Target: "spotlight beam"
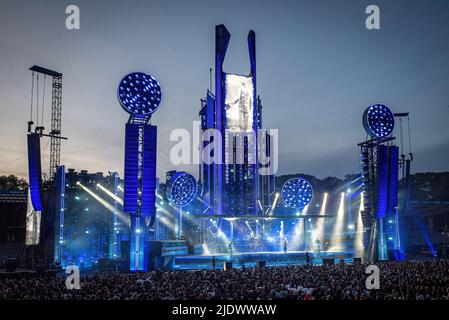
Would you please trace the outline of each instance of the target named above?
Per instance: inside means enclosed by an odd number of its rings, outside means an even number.
[[[97,184],[97,187],[107,194],[109,196],[116,201],[121,205],[123,205],[123,200],[110,191],[100,184]]]
[[[345,194],[346,193],[342,192],[336,220],[334,227],[333,234],[333,243],[332,247],[329,251],[334,251],[341,250],[342,248],[342,240],[343,234],[342,236],[344,225],[345,201]]]
[[[271,206],[266,213],[266,215],[269,211],[269,215],[272,215],[275,208],[277,204],[278,200],[280,196],[280,193],[278,192],[276,192],[274,200]]]
[[[115,214],[115,208],[108,202],[84,185],[78,181],[77,185],[79,186],[86,192],[90,195],[111,213]],[[121,221],[127,225],[130,225],[130,222],[128,218],[123,214],[119,212],[118,214],[117,212],[118,217]]]
[[[324,231],[324,219],[318,219],[314,233],[313,241],[317,241],[315,240],[323,241]],[[319,215],[324,216],[326,212],[327,205],[328,199],[328,193],[324,193]]]
[[[355,254],[361,258],[364,254],[364,250],[363,233],[364,231],[363,227],[363,223],[361,214],[364,209],[364,202],[363,193],[361,193],[360,196],[360,206],[358,214],[357,222],[357,226],[355,240],[354,239]]]

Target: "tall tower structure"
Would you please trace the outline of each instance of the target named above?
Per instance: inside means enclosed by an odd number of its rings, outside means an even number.
[[[130,116],[125,128],[125,155],[123,211],[130,215],[131,220],[130,237],[130,271],[147,271],[148,261],[146,253],[146,238],[148,234],[147,221],[154,221],[156,210],[155,204],[156,190],[156,179],[157,127],[150,124],[151,115],[156,111],[160,104],[162,97],[160,85],[152,76],[141,72],[128,74],[120,83],[118,91],[118,98],[122,107]]]
[[[368,136],[367,140],[359,144],[361,152],[361,170],[363,186],[363,195],[364,209],[361,213],[364,228],[369,230],[368,249],[367,256],[370,261],[385,260],[392,256],[399,259],[400,250],[399,220],[397,215],[398,199],[399,149],[394,143],[395,137],[392,136],[394,127],[394,115],[388,107],[382,104],[376,104],[367,108],[363,115],[363,124]]]
[[[214,159],[214,163],[208,164],[202,162],[200,169],[200,177],[203,188],[203,198],[206,202],[204,212],[216,215],[225,215],[230,216],[263,214],[262,202],[268,205],[270,194],[274,189],[274,177],[264,177],[264,189],[259,183],[260,178],[259,171],[260,165],[258,152],[265,149],[270,144],[261,138],[262,126],[261,101],[257,95],[256,47],[255,40],[255,32],[251,30],[247,37],[250,62],[250,70],[249,75],[240,75],[223,72],[223,66],[231,35],[224,25],[217,25],[215,32],[215,95],[208,91],[206,99],[202,100],[202,105],[200,113],[203,141],[201,153],[211,155]],[[212,136],[210,129],[215,129],[219,136]]]

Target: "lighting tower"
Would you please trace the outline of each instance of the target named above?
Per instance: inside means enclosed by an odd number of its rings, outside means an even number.
[[[166,186],[166,192],[168,200],[173,204],[179,208],[178,223],[176,236],[180,239],[183,235],[183,213],[182,209],[192,203],[195,199],[197,195],[198,191],[198,184],[195,178],[190,174],[186,172],[178,171],[168,171],[166,177],[167,181]]]
[[[155,203],[156,191],[156,157],[157,127],[150,124],[151,117],[160,105],[162,95],[160,86],[156,79],[147,74],[138,72],[129,74],[120,81],[118,92],[118,98],[122,108],[131,115],[126,125],[125,142],[124,189],[123,211],[131,216],[130,247],[130,271],[146,271],[148,267],[148,258],[145,253],[146,239],[148,232],[146,222],[154,222],[156,211]]]
[[[204,140],[199,154],[208,153],[214,156],[213,163],[202,163],[200,169],[200,183],[202,187],[202,198],[206,204],[202,212],[206,214],[236,216],[260,214],[268,209],[271,203],[270,197],[274,191],[274,174],[262,176],[258,173],[262,166],[258,156],[263,149],[269,157],[270,153],[269,146],[272,139],[262,127],[262,109],[261,102],[257,94],[256,49],[256,35],[252,29],[248,34],[247,41],[248,45],[250,68],[248,75],[242,75],[227,73],[223,70],[227,50],[231,35],[224,25],[216,25],[215,30],[215,95],[208,90],[206,98],[202,102],[200,114],[201,120],[201,128]],[[220,136],[210,136],[210,131],[220,132]]]
[[[369,229],[368,256],[369,261],[385,260],[393,254],[398,257],[400,245],[399,229],[397,213],[398,198],[399,149],[393,142],[396,138],[392,136],[395,122],[393,112],[385,104],[376,104],[366,108],[362,119],[367,135],[366,141],[359,144],[361,151],[361,170],[362,176],[364,209],[361,213],[364,228]]]

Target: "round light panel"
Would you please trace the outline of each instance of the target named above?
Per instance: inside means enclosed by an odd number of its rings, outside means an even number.
[[[170,202],[171,202],[177,206],[182,207],[189,205],[195,198],[197,194],[198,190],[198,185],[196,179],[190,174],[186,172],[177,172],[173,175],[172,175],[169,181],[167,181],[167,196]]]
[[[313,189],[310,183],[306,180],[302,178],[292,178],[283,184],[281,192],[281,196],[286,206],[291,207],[298,209],[303,208],[308,205],[311,201],[313,196]]]
[[[137,117],[144,117],[149,116],[156,111],[160,104],[162,96],[161,87],[154,77],[144,73],[137,72],[135,73],[131,73],[124,77],[120,83],[118,90],[118,98],[123,109],[130,114]]]
[[[363,115],[363,124],[366,131],[371,137],[379,138],[389,136],[393,132],[394,126],[394,114],[386,105],[382,104],[376,104],[371,106],[366,109]]]

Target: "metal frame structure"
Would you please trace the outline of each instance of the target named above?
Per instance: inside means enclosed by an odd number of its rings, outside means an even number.
[[[62,120],[62,74],[59,74],[59,76],[53,76],[52,81],[52,107],[51,111],[50,152],[50,167],[49,176],[52,180],[56,172],[57,168],[60,164],[61,150],[61,139],[59,138],[61,134]]]
[[[226,132],[227,124],[225,103],[226,97],[227,76],[239,76],[223,72],[223,66],[231,35],[224,25],[216,25],[215,30],[215,96],[208,90],[206,99],[201,100],[201,109],[200,113],[202,128],[202,132],[207,135],[207,129],[215,129],[221,133],[221,141],[209,141],[201,146],[201,152],[210,144],[214,144],[214,152],[220,149],[221,162],[208,165],[200,164],[200,183],[203,187],[202,194],[206,203],[203,211],[213,215],[233,215],[237,216],[247,214],[262,215],[265,207],[269,205],[271,193],[274,192],[274,176],[259,177],[259,169],[261,165],[257,156],[260,144],[258,132],[262,129],[261,99],[257,96],[256,52],[255,31],[249,31],[247,39],[250,64],[249,76],[252,83],[252,100],[253,114],[251,114],[252,122],[252,129],[255,136],[253,141],[249,142],[249,138],[241,133],[242,140],[235,138],[228,146]],[[236,152],[237,143],[244,143],[238,146],[243,149],[243,164],[227,164],[225,160],[233,157],[232,152]],[[254,163],[249,163],[250,154],[256,158]],[[233,176],[232,184],[226,180]],[[265,143],[268,148],[271,144]],[[266,154],[271,154],[269,149]]]
[[[34,72],[52,77],[52,92],[51,123],[51,131],[47,134],[43,134],[43,127],[36,127],[36,129],[40,135],[50,137],[50,155],[49,178],[50,180],[54,180],[57,169],[60,164],[61,150],[61,139],[67,139],[61,136],[62,122],[62,73],[38,66],[34,65],[28,70]],[[32,120],[29,123],[29,133],[31,130]]]
[[[364,209],[362,212],[362,218],[365,230],[369,230],[369,236],[367,246],[368,250],[367,257],[370,261],[384,260],[388,259],[388,246],[386,237],[385,220],[385,216],[379,216],[379,180],[379,171],[378,154],[380,146],[393,146],[394,137],[382,137],[374,138],[358,144],[362,157],[362,177],[363,185]],[[396,248],[400,246],[400,242],[398,228],[397,209],[395,215],[395,223],[396,233],[394,247]]]

